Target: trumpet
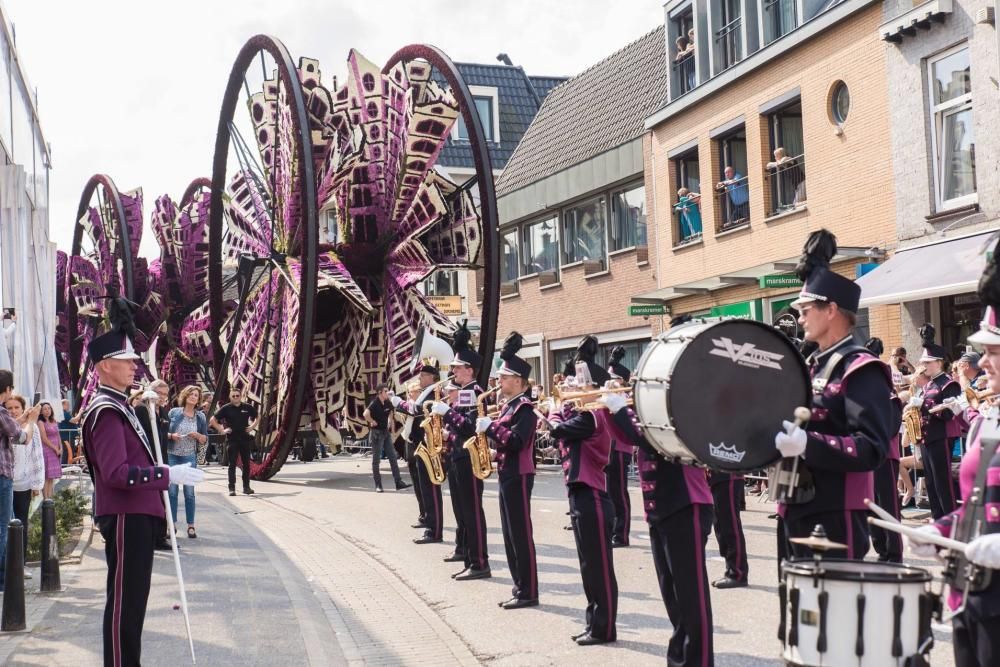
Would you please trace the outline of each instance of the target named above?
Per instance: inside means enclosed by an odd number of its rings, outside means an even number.
[[[997,393],[987,388],[979,391],[972,387],[967,387],[964,391],[964,395],[970,407],[977,410],[983,402],[992,399],[996,396]]]
[[[634,388],[630,385],[625,387],[615,387],[573,392],[564,392],[557,385],[553,390],[553,396],[560,405],[569,403],[575,406],[579,411],[590,411],[606,409],[605,405],[596,400],[606,394],[631,392]],[[630,396],[626,401],[626,405],[632,406],[634,402]]]

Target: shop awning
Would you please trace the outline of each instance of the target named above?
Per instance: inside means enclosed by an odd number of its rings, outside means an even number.
[[[933,298],[974,291],[985,267],[987,246],[993,232],[987,232],[959,238],[900,250],[882,265],[857,280],[862,289],[861,306],[865,307]]]
[[[630,301],[635,304],[659,304],[694,294],[704,294],[736,285],[758,284],[761,278],[771,275],[792,273],[800,257],[798,256],[773,262],[769,262],[711,277],[672,286],[633,296]],[[854,258],[878,259],[884,253],[879,248],[841,247],[832,259],[834,264]]]

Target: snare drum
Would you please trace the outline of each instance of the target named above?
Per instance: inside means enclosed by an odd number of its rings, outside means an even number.
[[[783,561],[780,587],[781,609],[779,636],[783,643],[782,657],[790,665],[816,667],[901,667],[924,664],[915,657],[927,654],[933,643],[931,620],[937,598],[930,592],[931,575],[927,570],[896,564],[858,561],[804,560]]]
[[[782,420],[793,420],[795,407],[811,406],[811,387],[805,362],[791,341],[772,327],[756,321],[731,319],[719,321],[695,320],[664,333],[648,346],[637,366],[634,405],[646,439],[663,456],[686,463],[695,463],[730,472],[748,472],[765,467],[781,457],[774,444],[774,436],[782,427]]]

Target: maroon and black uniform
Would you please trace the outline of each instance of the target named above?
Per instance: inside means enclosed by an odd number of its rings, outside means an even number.
[[[900,434],[898,429],[890,440],[888,455],[885,460],[874,472],[874,497],[877,504],[894,516],[898,521],[901,517],[901,510],[897,484],[898,484],[900,462]],[[885,530],[876,526],[871,526],[872,545],[878,554],[878,560],[884,562],[902,563],[903,544],[902,535],[894,531]],[[897,410],[902,413],[903,405],[897,395],[893,392],[892,400]]]
[[[534,444],[537,419],[531,399],[524,393],[506,402],[498,418],[487,428],[486,435],[492,441],[497,452],[497,462],[501,524],[508,566],[514,583],[512,594],[518,600],[538,600],[538,581],[535,549],[530,509],[531,497],[535,475]]]
[[[708,480],[714,502],[714,528],[720,552],[726,562],[726,578],[745,583],[748,577],[748,561],[745,536],[740,514],[745,507],[744,475],[712,470]]]
[[[628,470],[632,462],[634,454],[634,447],[630,438],[621,432],[612,420],[609,425],[612,441],[609,463],[606,469],[607,485],[608,494],[614,507],[615,513],[612,535],[612,543],[616,546],[625,546],[629,544],[630,533],[631,505],[628,487]]]
[[[615,412],[613,420],[622,432],[629,434],[638,449],[638,461],[645,515],[648,524],[653,558],[662,598],[674,630],[668,645],[667,655],[668,665],[708,667],[714,664],[712,608],[705,559],[705,549],[713,518],[713,497],[703,470],[665,460],[642,436],[635,413],[628,407]]]
[[[420,445],[425,443],[425,431],[423,427],[423,404],[433,397],[433,386],[424,389],[415,402],[404,401],[397,409],[413,417],[413,422],[406,450],[408,464],[415,492],[417,496],[421,519],[426,528],[424,538],[434,540],[442,540],[443,516],[441,486],[432,483],[426,468],[415,452]]]
[[[461,514],[461,525],[464,529],[463,544],[456,544],[456,552],[463,547],[466,567],[478,570],[488,570],[487,529],[482,504],[484,482],[473,475],[470,454],[463,446],[465,441],[475,436],[476,406],[464,408],[452,408],[443,416],[449,432],[448,445],[451,463],[448,480],[456,515]],[[473,382],[463,387],[462,391],[473,390],[477,398],[484,392],[477,383]]]
[[[618,588],[614,570],[611,542],[614,509],[606,490],[606,478],[604,470],[608,462],[611,449],[611,439],[608,426],[609,415],[606,410],[576,413],[567,407],[561,412],[551,414],[550,419],[554,426],[550,434],[559,441],[564,477],[568,493],[571,519],[587,602],[586,623],[589,634],[596,639],[613,642],[616,638],[616,623]]]
[[[951,465],[952,461],[952,452],[955,439],[961,436],[963,425],[948,408],[932,414],[929,409],[942,404],[946,399],[958,397],[962,392],[960,385],[942,372],[928,382],[924,389],[921,413],[923,440],[920,446],[922,461],[928,488],[928,496],[933,517],[937,519],[954,511],[957,506],[957,500]]]

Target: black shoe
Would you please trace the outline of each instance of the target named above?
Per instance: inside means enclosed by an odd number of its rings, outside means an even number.
[[[401,482],[397,482],[395,487],[397,491],[406,489],[411,487],[412,486],[408,483],[400,481]]]
[[[456,552],[443,559],[443,562],[465,562],[465,554],[460,554]]]
[[[230,487],[229,490],[229,496],[235,496],[237,495],[234,487]]]
[[[589,629],[586,629],[576,634],[572,635],[571,634],[571,639],[574,641],[586,636],[590,633]]]
[[[718,589],[726,589],[746,587],[748,586],[747,580],[741,580],[729,577],[724,577],[712,582],[712,586]]]
[[[539,605],[538,598],[534,599],[513,599],[501,605],[502,608],[509,610],[530,607],[534,607]]]
[[[616,540],[612,540],[612,548],[620,548],[629,546],[628,543]]]
[[[424,528],[426,527],[426,523],[420,522],[416,522],[418,523],[411,524],[411,528]]]
[[[500,607],[502,608],[509,604],[514,602],[518,599],[516,597],[512,597],[512,598],[497,603],[499,608]]]
[[[416,544],[420,544],[439,543],[444,540],[441,538],[435,538],[431,536],[426,535],[419,538],[415,538],[411,541]]]
[[[595,637],[589,633],[588,633],[576,639],[576,644],[583,646],[602,644],[615,642],[617,638],[603,639]]]
[[[454,579],[461,575],[465,574],[468,570],[468,568],[466,568],[461,571],[453,574],[451,576],[452,579]]]
[[[254,493],[253,489],[248,486],[243,488],[243,494],[245,495],[253,495]]]
[[[477,579],[491,578],[492,574],[489,568],[483,569],[471,567],[454,577],[456,581],[474,580]]]
[[[169,540],[165,538],[162,538],[156,542],[155,549],[160,550],[170,551],[172,548]]]

